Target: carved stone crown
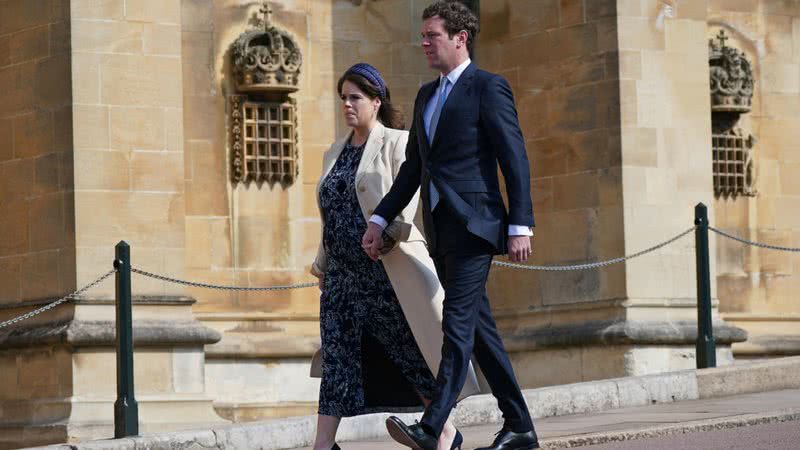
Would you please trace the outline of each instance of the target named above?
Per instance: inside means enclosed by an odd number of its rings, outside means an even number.
[[[711,91],[711,111],[744,113],[750,111],[753,92],[754,80],[751,65],[743,52],[732,47],[727,46],[725,42],[728,38],[723,30],[720,31],[716,38],[709,40],[710,85]]]
[[[299,74],[302,63],[302,56],[295,40],[290,34],[273,26],[271,22],[271,10],[265,1],[261,11],[263,15],[262,19],[257,20],[257,27],[241,34],[231,46],[233,69],[237,90],[241,92],[253,92],[274,91],[293,92],[298,89]]]

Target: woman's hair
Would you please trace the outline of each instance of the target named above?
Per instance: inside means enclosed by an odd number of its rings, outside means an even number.
[[[405,125],[402,113],[397,108],[392,105],[389,88],[385,86],[385,93],[382,97],[380,90],[363,76],[348,70],[339,80],[337,86],[339,95],[341,95],[343,84],[346,81],[353,83],[371,99],[380,98],[381,104],[378,113],[378,120],[385,126],[389,128],[400,129],[404,129]]]
[[[443,20],[445,29],[448,33],[448,37],[452,39],[455,34],[461,31],[466,31],[468,36],[467,43],[467,47],[470,54],[472,54],[476,37],[480,30],[479,20],[469,7],[458,1],[451,0],[447,1],[441,0],[427,7],[423,12],[422,19],[426,20],[432,17],[437,16]]]

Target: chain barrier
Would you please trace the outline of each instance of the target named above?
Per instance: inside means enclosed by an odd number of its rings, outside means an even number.
[[[712,231],[727,238],[744,244],[767,249],[784,251],[793,252],[800,252],[800,248],[786,247],[767,244],[757,242],[744,239],[727,233],[713,227],[709,226],[708,228]]]
[[[634,254],[603,261],[574,265],[551,266],[547,265],[544,266],[538,265],[516,264],[502,261],[493,261],[493,264],[498,266],[517,269],[545,271],[570,271],[583,270],[603,267],[615,264],[644,255],[664,247],[674,242],[695,231],[696,227],[694,226],[666,241]]]
[[[243,291],[277,291],[311,287],[318,286],[318,282],[310,282],[288,285],[265,287],[244,287],[208,284],[207,283],[193,282],[165,276],[156,274],[132,267],[131,270],[134,273],[163,281],[194,287],[222,290]]]
[[[661,243],[636,253],[608,260],[574,265],[538,265],[516,264],[503,261],[493,261],[494,265],[508,268],[537,271],[572,271],[592,269],[608,266],[636,258],[655,251],[673,243],[696,230],[694,226],[681,233]],[[140,275],[168,282],[194,287],[210,289],[240,291],[278,291],[312,287],[317,286],[318,282],[312,282],[264,287],[246,287],[219,285],[189,281],[160,275],[133,267],[131,271]],[[103,281],[115,273],[117,269],[112,269],[80,289],[47,305],[12,319],[0,322],[0,329],[27,319],[49,310],[80,295]],[[771,245],[748,240],[727,233],[713,227],[709,226],[709,230],[727,238],[744,244],[767,249],[794,252],[800,252],[800,248]]]
[[[100,283],[116,272],[116,269],[112,269],[92,282],[80,289],[47,305],[17,317],[1,322],[0,323],[0,329],[35,316],[53,308],[61,304],[77,297],[84,292]]]

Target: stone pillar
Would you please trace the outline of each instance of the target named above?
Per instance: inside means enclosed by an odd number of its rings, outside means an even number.
[[[137,265],[150,271],[182,277],[184,273],[185,223],[182,77],[181,61],[180,2],[171,1],[159,3],[143,1],[109,2],[100,7],[95,2],[75,1],[72,5],[72,69],[74,138],[75,232],[78,285],[88,282],[113,259],[113,247],[121,239],[131,244],[133,258]],[[139,279],[135,295],[183,296],[183,287],[149,279]],[[107,285],[94,295],[111,295],[112,287]]]
[[[0,107],[0,172],[3,176],[0,228],[0,320],[15,316],[70,293],[111,269],[115,244],[123,239],[131,244],[134,265],[150,271],[183,277],[185,239],[182,76],[181,63],[180,2],[116,1],[111,2],[18,0],[2,3],[0,13],[0,89],[11,93]],[[67,304],[0,331],[0,376],[4,381],[0,396],[0,448],[113,436],[113,404],[115,399],[114,284],[108,280]],[[140,407],[141,430],[166,430],[219,421],[204,393],[204,345],[219,341],[219,335],[193,319],[190,300],[182,287],[133,275],[136,388]]]
[[[652,1],[634,5],[618,1],[618,35],[620,62],[622,193],[624,200],[625,249],[634,251],[663,240],[692,226],[694,204],[701,202],[711,206],[713,199],[708,61],[708,46],[705,32],[707,3],[703,1],[681,3],[671,10],[667,3]],[[696,290],[693,239],[689,237],[663,250],[626,263],[627,318],[674,336],[661,349],[643,349],[641,358],[635,358],[634,367],[643,372],[694,367],[694,333],[696,314]],[[728,327],[718,328],[718,365],[730,364],[732,360]],[[712,298],[716,298],[716,283],[712,283]],[[669,330],[687,327],[676,334]],[[712,258],[711,273],[715,273],[715,264]],[[708,221],[715,224],[712,212]],[[712,253],[715,240],[711,237]]]
[[[76,287],[73,178],[72,165],[72,130],[70,30],[69,6],[67,1],[14,1],[3,3],[0,9],[0,87],[4,95],[0,106],[0,226],[0,318],[12,317],[46,303],[49,298],[73,291]]]
[[[75,250],[72,166],[72,117],[70,67],[70,17],[68,1],[18,1],[2,2],[0,9],[0,88],[4,95],[0,105],[0,228],[0,321],[21,315],[75,289]],[[67,395],[72,373],[64,369],[70,359],[68,351],[47,346],[39,348],[33,344],[20,349],[9,348],[7,337],[20,332],[21,324],[0,329],[0,447],[9,448],[26,443],[19,425],[35,421],[44,422],[69,413],[69,403],[53,400]],[[46,316],[28,320],[26,327],[53,317],[52,311]]]
[[[693,226],[693,205],[712,202],[707,43],[705,36],[705,1],[683,2],[673,16],[662,1],[627,2],[614,0],[525,2],[511,0],[504,2],[481,2],[483,28],[478,57],[489,69],[505,75],[513,86],[531,163],[533,197],[537,223],[533,263],[563,265],[608,259],[633,253],[663,241]],[[494,269],[490,279],[490,297],[523,385],[527,387],[690,368],[695,366],[696,302],[693,241],[691,236],[659,251],[624,263],[593,270],[561,272],[534,272]],[[731,363],[730,341],[744,339],[744,334],[717,319],[718,364]]]

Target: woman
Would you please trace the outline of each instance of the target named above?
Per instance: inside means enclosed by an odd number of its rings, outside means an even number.
[[[322,346],[312,365],[312,375],[322,375],[315,450],[339,449],[334,438],[341,418],[383,411],[420,410],[434,393],[442,343],[441,316],[443,293],[420,231],[413,223],[417,205],[417,198],[386,229],[381,260],[374,263],[360,246],[369,215],[389,189],[404,159],[408,132],[396,129],[403,127],[398,111],[392,106],[389,90],[377,69],[361,62],[348,69],[338,82],[344,118],[351,130],[345,138],[334,143],[323,157],[323,174],[317,187],[317,197],[323,224],[322,239],[311,271],[320,281],[321,296],[320,319]],[[462,435],[448,422],[438,442],[438,450],[461,448]],[[461,395],[470,395],[478,391],[476,378],[472,372]]]

